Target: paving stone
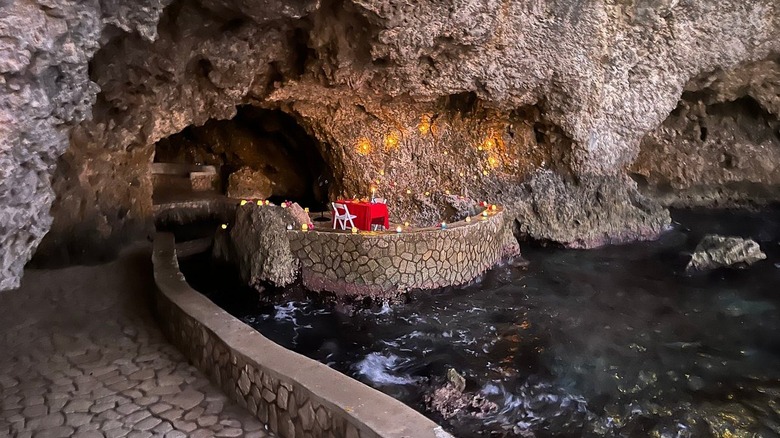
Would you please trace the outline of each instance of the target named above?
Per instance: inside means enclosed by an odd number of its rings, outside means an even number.
[[[70,413],[66,415],[66,425],[73,427],[79,427],[90,422],[93,417],[91,414],[81,413]]]
[[[45,416],[32,419],[27,422],[27,428],[31,430],[37,430],[55,428],[64,425],[64,416],[60,413],[54,413]]]
[[[172,406],[166,403],[159,402],[155,404],[150,406],[149,409],[152,413],[156,415],[166,411],[172,408]]]
[[[126,436],[129,438],[150,438],[153,436],[152,433],[145,431],[132,431]]]
[[[112,429],[107,431],[103,431],[106,438],[122,438],[128,435],[131,431],[129,429],[119,428],[115,428],[117,429]]]
[[[204,409],[201,407],[197,406],[187,413],[183,418],[187,421],[192,421],[197,420],[202,414],[203,416]]]
[[[73,438],[104,438],[104,436],[101,432],[95,431],[87,431],[83,432],[76,432],[73,436]]]
[[[131,402],[123,405],[116,408],[116,411],[122,415],[128,415],[141,409],[143,409],[142,408],[134,403]]]
[[[164,437],[165,438],[187,438],[186,434],[180,431],[176,430],[172,430],[172,431],[166,433]]]
[[[169,399],[169,403],[180,408],[184,410],[189,410],[201,403],[205,397],[202,392],[188,389]]]
[[[64,438],[73,436],[75,432],[73,428],[66,426],[59,426],[36,432],[34,435],[35,438]]]
[[[190,432],[196,429],[197,429],[197,424],[193,422],[189,422],[182,420],[176,420],[172,423],[175,428],[185,432]]]
[[[48,414],[48,410],[47,406],[42,404],[28,406],[23,409],[22,414],[25,418],[30,419],[43,416]]]
[[[62,411],[65,413],[82,412],[88,412],[92,404],[90,400],[72,400],[66,404]]]
[[[142,431],[147,431],[152,429],[159,425],[163,421],[156,417],[149,417],[136,423],[133,426],[134,429]]]
[[[214,415],[204,415],[198,418],[197,419],[197,424],[202,427],[208,427],[213,425],[217,423],[218,419],[218,417]]]
[[[165,434],[170,431],[174,429],[171,423],[167,421],[163,421],[151,431],[157,436]]]
[[[160,417],[170,421],[173,421],[181,418],[184,412],[183,410],[174,408],[176,409],[171,409],[160,414],[159,415]]]
[[[151,379],[155,377],[154,370],[152,369],[142,369],[129,375],[127,379],[141,381]]]
[[[215,434],[216,437],[238,437],[243,435],[243,430],[238,428],[232,428],[228,427],[228,428],[223,429]]]
[[[149,411],[145,410],[141,410],[134,413],[124,417],[123,421],[125,425],[133,425],[143,420],[152,415]]]

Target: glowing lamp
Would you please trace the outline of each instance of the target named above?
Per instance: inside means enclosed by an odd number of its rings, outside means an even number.
[[[227,224],[221,224],[221,229],[226,230],[228,226]]]
[[[482,216],[485,217],[489,216],[488,215],[488,214],[487,210],[486,210],[482,212]]]
[[[241,206],[243,206],[247,204],[247,200],[241,200],[240,203]]]
[[[371,151],[371,145],[370,141],[366,138],[361,138],[358,142],[356,148],[357,149],[357,153],[364,156],[369,154]]]
[[[471,218],[472,217],[468,216],[465,218],[465,222],[469,223],[470,221],[471,223]]]
[[[351,229],[351,233],[353,234],[357,234],[358,232],[358,228],[356,227],[352,227]]]
[[[307,206],[305,209],[304,207],[304,212],[308,214],[310,211],[310,210]]]
[[[258,200],[257,203],[258,207],[259,206],[265,205],[264,204],[262,200]]]
[[[418,125],[418,130],[421,135],[424,135],[428,133],[431,129],[430,116],[426,115],[422,115],[420,121]]]
[[[430,192],[427,191],[423,194],[426,196],[430,196]]]
[[[399,138],[397,133],[393,132],[388,134],[384,137],[384,144],[385,148],[389,150],[397,148],[399,142]]]
[[[406,194],[410,194],[413,192],[409,189],[407,189],[406,192]]]
[[[301,225],[301,230],[304,231],[308,231],[309,227],[308,224],[305,223]]]
[[[410,223],[408,222],[404,222],[404,226],[408,228],[410,225]]]
[[[446,229],[447,225],[446,222],[441,222],[440,227],[441,225],[441,229]]]
[[[293,228],[293,226],[289,224],[288,224],[286,228],[288,229],[286,230],[292,230]]]
[[[483,173],[483,175],[487,176],[489,173],[487,170],[484,170]]]
[[[497,206],[494,204],[493,203],[490,207],[491,212],[492,211],[496,211],[497,210]]]
[[[403,232],[402,231],[402,227],[401,226],[397,226],[396,228],[396,232],[399,233]]]
[[[286,201],[282,203],[281,202],[281,207],[283,208],[287,208],[287,202]]]

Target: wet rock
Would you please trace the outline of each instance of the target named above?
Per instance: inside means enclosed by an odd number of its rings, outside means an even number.
[[[433,392],[425,396],[425,402],[428,409],[440,413],[445,420],[460,415],[468,415],[477,418],[481,418],[497,409],[497,405],[489,401],[482,395],[478,393],[468,393],[464,392],[466,385],[465,378],[452,368],[447,371],[447,382],[443,385],[433,390]]]
[[[264,200],[271,196],[273,192],[272,182],[263,172],[246,167],[243,167],[229,176],[227,195],[228,197],[238,199],[244,198],[253,199],[260,199]]]
[[[761,250],[759,245],[754,240],[730,236],[706,235],[697,246],[686,268],[686,272],[691,272],[708,270],[723,267],[743,267],[764,259],[767,257]]]

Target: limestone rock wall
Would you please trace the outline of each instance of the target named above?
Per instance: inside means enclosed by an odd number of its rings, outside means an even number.
[[[774,0],[620,0],[468,0],[403,2],[384,0],[349,0],[237,2],[224,0],[178,1],[168,6],[148,0],[141,2],[0,2],[0,93],[10,98],[0,101],[0,189],[2,255],[2,289],[15,286],[22,266],[50,226],[51,176],[57,197],[51,211],[54,221],[41,256],[70,248],[91,253],[96,247],[111,249],[148,231],[152,212],[149,170],[155,142],[192,124],[233,117],[236,105],[249,104],[286,111],[323,144],[321,153],[337,177],[331,194],[360,194],[384,172],[383,192],[399,198],[394,210],[416,221],[431,223],[440,207],[426,192],[470,190],[469,195],[536,212],[539,198],[527,195],[550,169],[559,175],[568,194],[588,193],[590,175],[606,178],[623,173],[640,152],[640,142],[672,115],[685,88],[708,71],[728,76],[755,63],[769,62],[780,53],[780,5]],[[636,236],[664,212],[643,207],[620,207],[636,190],[618,176],[593,209],[615,212],[590,223],[602,236]],[[565,233],[561,240],[591,242],[588,226],[569,230],[550,215],[537,221],[538,236],[555,235],[545,224]],[[771,74],[750,83],[751,97],[769,113]],[[664,136],[655,144],[677,143],[686,136]],[[70,148],[54,169],[70,134]],[[360,152],[366,141],[372,145],[369,153]],[[675,174],[674,166],[659,173]],[[627,196],[608,199],[610,192]],[[94,116],[71,130],[90,113]]]
[[[677,107],[662,124],[643,139],[638,158],[631,168],[650,193],[667,205],[729,205],[780,201],[780,55],[769,59],[747,64],[730,71],[721,70],[700,75],[689,82]]]
[[[101,45],[101,36],[108,26],[120,28],[149,40],[154,39],[156,23],[166,2],[158,0],[144,0],[136,2],[73,2],[61,0],[44,1],[0,1],[0,249],[0,291],[18,286],[22,269],[51,225],[52,219],[49,213],[54,197],[50,180],[58,158],[67,149],[69,129],[89,116],[98,88],[89,78],[88,62]]]

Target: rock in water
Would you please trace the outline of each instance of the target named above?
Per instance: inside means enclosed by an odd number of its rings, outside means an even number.
[[[757,261],[765,259],[766,255],[761,250],[759,245],[754,240],[730,236],[706,235],[698,245],[691,259],[686,268],[686,272],[702,271],[722,267],[728,267],[736,265],[749,265]]]
[[[459,374],[455,369],[451,368],[447,372],[447,379],[454,387],[457,391],[462,393],[465,389],[466,385],[466,381],[464,377]]]

